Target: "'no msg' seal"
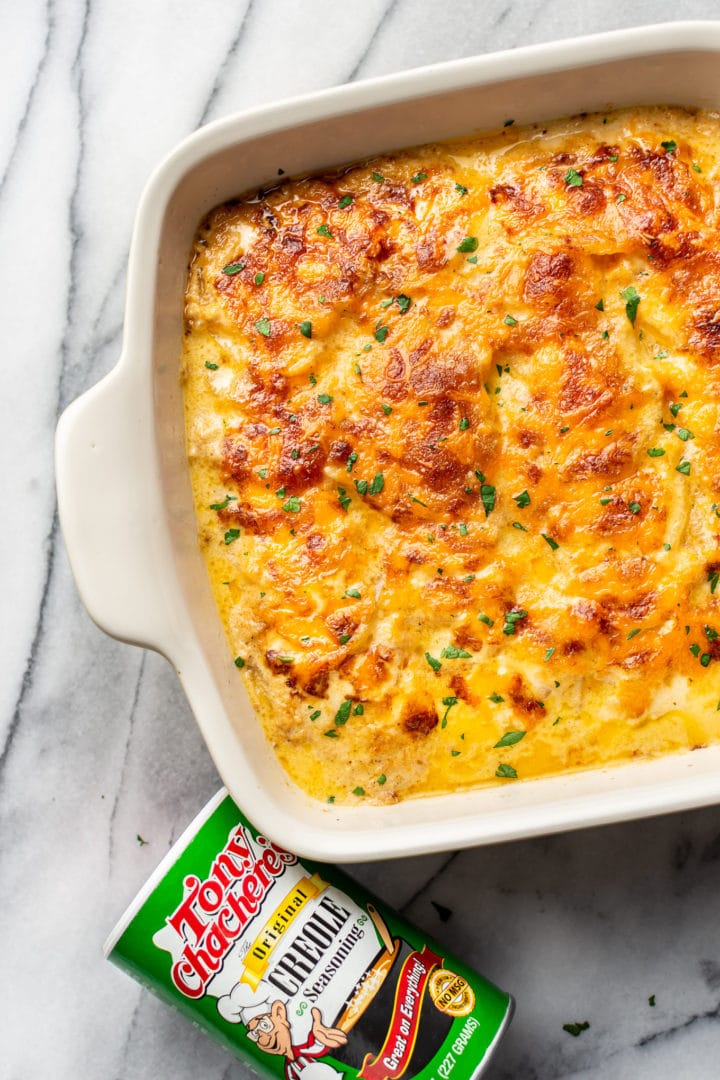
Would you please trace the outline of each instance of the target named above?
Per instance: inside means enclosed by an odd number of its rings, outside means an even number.
[[[108,948],[110,958],[188,1014],[228,1048],[266,1074],[291,1080],[332,1080],[340,1074],[372,1080],[418,1077],[465,1080],[479,1076],[512,1012],[512,1000],[332,867],[300,861],[255,831],[223,791],[183,836],[112,936]]]

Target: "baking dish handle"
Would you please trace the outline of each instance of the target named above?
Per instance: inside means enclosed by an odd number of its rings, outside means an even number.
[[[156,461],[147,395],[136,385],[137,377],[121,363],[63,412],[56,431],[56,474],[60,522],[73,574],[81,597],[92,619],[106,632],[125,641],[160,649],[163,606],[161,583],[153,569],[158,534],[162,527],[157,492]]]

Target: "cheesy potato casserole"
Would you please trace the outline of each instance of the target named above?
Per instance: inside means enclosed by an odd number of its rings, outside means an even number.
[[[679,751],[717,741],[720,728],[720,115],[658,106],[580,117],[496,133],[392,154],[324,175],[290,180],[212,210],[197,232],[187,279],[183,371],[188,449],[201,544],[233,656],[273,747],[290,776],[311,795],[329,802],[392,801]]]

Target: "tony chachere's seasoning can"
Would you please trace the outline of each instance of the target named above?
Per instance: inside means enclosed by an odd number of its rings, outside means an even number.
[[[275,1080],[338,1080],[344,1074],[352,1080],[412,1080],[471,1080],[481,1074],[512,1014],[513,1000],[333,867],[298,859],[256,831],[222,790],[184,833],[111,935],[105,950],[111,960],[188,1016],[259,1073]]]

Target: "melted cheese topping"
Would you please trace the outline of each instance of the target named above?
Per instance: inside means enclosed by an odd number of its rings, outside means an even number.
[[[313,796],[333,802],[384,801],[548,774],[700,746],[720,736],[720,414],[720,116],[667,108],[644,108],[518,129],[382,157],[330,175],[295,180],[213,210],[198,231],[189,268],[183,362],[189,455],[202,546],[228,640],[269,738],[290,776]]]

